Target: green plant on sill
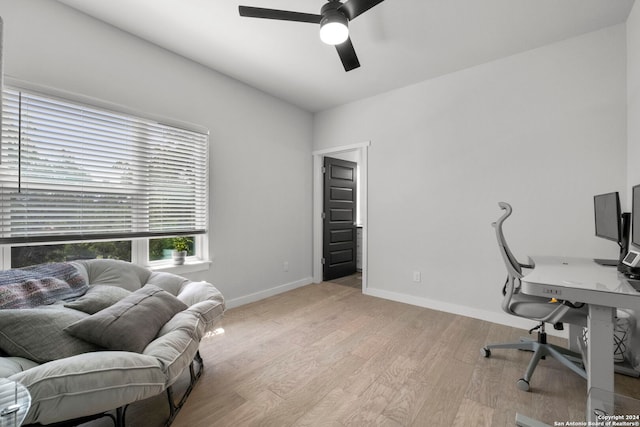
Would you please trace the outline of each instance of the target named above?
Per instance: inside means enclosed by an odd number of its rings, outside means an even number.
[[[180,251],[188,252],[189,250],[190,244],[192,243],[191,239],[190,239],[186,237],[176,237],[174,238],[173,239],[173,248],[175,251],[182,252]]]

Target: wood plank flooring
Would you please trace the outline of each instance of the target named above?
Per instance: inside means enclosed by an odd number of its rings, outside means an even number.
[[[513,426],[516,411],[553,425],[554,421],[584,421],[586,382],[552,359],[543,360],[533,376],[531,393],[517,390],[515,383],[523,374],[531,354],[514,350],[494,351],[490,358],[482,357],[480,350],[486,343],[516,341],[526,331],[464,317],[362,295],[359,289],[334,283],[323,283],[303,287],[274,297],[227,311],[217,330],[202,341],[201,352],[205,365],[203,376],[174,423],[173,427],[256,426],[437,426]],[[159,426],[166,415],[165,396],[160,396],[131,406],[127,414],[128,426]],[[640,380],[616,375],[616,390],[640,399]],[[104,419],[86,426],[110,425]],[[564,340],[551,338],[554,342],[565,345]]]

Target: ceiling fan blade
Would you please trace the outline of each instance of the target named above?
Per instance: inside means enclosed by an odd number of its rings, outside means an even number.
[[[361,66],[358,59],[353,45],[349,37],[346,41],[341,44],[336,45],[336,49],[346,72],[350,71]]]
[[[353,20],[358,16],[385,0],[348,0],[339,8],[345,15],[349,20]]]
[[[314,23],[319,24],[322,17],[321,15],[296,12],[290,11],[243,6],[239,6],[239,10],[240,16],[247,17],[270,19],[290,21]]]

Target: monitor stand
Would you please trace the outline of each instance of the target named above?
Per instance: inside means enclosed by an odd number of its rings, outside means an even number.
[[[618,267],[618,271],[623,273],[626,271],[625,266],[622,261],[626,256],[629,250],[629,241],[631,226],[631,213],[626,212],[621,215],[621,240],[619,244],[620,248],[620,253]]]

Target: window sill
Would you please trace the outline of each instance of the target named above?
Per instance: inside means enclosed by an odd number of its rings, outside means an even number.
[[[186,260],[183,265],[175,265],[171,262],[164,262],[154,263],[148,266],[149,269],[153,271],[167,272],[180,275],[187,273],[191,273],[205,271],[209,270],[211,264],[211,260],[201,260],[195,259],[193,260]]]

